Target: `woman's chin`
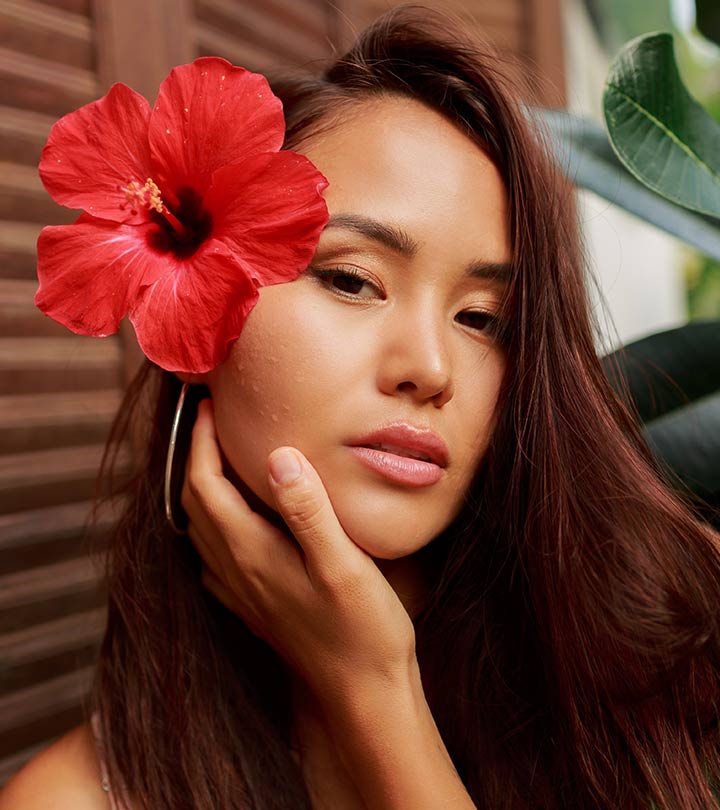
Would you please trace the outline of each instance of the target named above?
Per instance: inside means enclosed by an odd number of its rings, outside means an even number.
[[[377,499],[369,497],[361,498],[356,490],[344,491],[343,486],[338,490],[328,486],[328,494],[339,522],[345,532],[357,546],[374,559],[381,560],[394,560],[409,556],[415,553],[432,539],[428,534],[427,526],[413,526],[406,513],[401,520],[397,509],[379,507]],[[264,480],[251,487],[225,458],[224,463],[224,474],[238,490],[250,508],[278,528],[288,532],[286,524],[276,509],[269,486]]]

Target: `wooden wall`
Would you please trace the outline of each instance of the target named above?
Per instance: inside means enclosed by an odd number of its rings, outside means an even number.
[[[95,571],[86,554],[82,530],[107,429],[118,404],[122,384],[120,339],[92,340],[75,337],[33,307],[35,287],[35,241],[42,225],[70,223],[76,216],[51,202],[38,179],[36,166],[50,127],[57,117],[98,97],[103,92],[97,75],[95,29],[89,0],[68,0],[51,5],[27,0],[0,2],[0,782],[47,741],[76,722],[103,624],[103,602]]]
[[[82,705],[104,621],[104,595],[98,572],[86,553],[91,538],[83,529],[93,495],[94,481],[108,428],[139,355],[130,329],[105,339],[78,338],[36,310],[35,242],[42,225],[70,223],[77,215],[52,203],[42,186],[35,170],[50,127],[58,117],[102,95],[114,81],[124,81],[152,100],[169,68],[203,54],[216,54],[260,72],[277,64],[309,66],[348,44],[353,34],[393,3],[369,0],[127,0],[0,0],[0,785],[33,754],[82,719]],[[448,0],[432,4],[463,12],[470,26],[478,25],[533,75],[547,77],[547,84],[536,84],[536,100],[554,106],[563,102],[563,82],[559,0]],[[101,538],[113,521],[110,511],[103,516],[95,533]],[[129,469],[130,452],[122,462]]]

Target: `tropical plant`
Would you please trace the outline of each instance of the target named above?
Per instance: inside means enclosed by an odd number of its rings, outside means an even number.
[[[720,261],[720,126],[689,93],[682,80],[675,61],[671,34],[651,33],[633,39],[622,48],[610,67],[603,96],[607,134],[598,124],[557,111],[540,111],[563,169],[574,182],[698,248],[705,255]],[[716,524],[720,523],[720,393],[720,320],[697,322],[636,341],[603,359],[611,381],[632,403],[644,423],[647,441],[679,487],[698,499],[698,509]],[[704,31],[720,38],[720,15],[714,14],[709,3],[698,3],[698,25],[702,21]]]

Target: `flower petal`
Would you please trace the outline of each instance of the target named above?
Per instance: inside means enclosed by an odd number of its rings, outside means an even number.
[[[147,357],[165,370],[201,373],[213,369],[225,359],[231,343],[240,333],[247,317],[258,299],[257,289],[230,249],[221,242],[210,238],[190,259],[176,260],[172,269],[143,291],[130,313],[140,346]]]
[[[104,97],[62,117],[53,125],[39,165],[39,174],[46,189],[56,202],[74,209],[82,209],[96,217],[131,224],[137,224],[148,221],[147,211],[140,209],[133,215],[131,206],[127,205],[123,189],[133,180],[143,185],[149,175],[151,165],[147,134],[151,110],[146,99],[125,85],[117,82]]]
[[[285,125],[281,102],[272,92],[264,76],[246,70],[218,57],[200,57],[190,64],[174,68],[162,84],[151,117],[149,139],[158,182],[166,203],[175,204],[170,192],[188,186],[202,194],[209,184],[213,172],[219,167],[239,161],[252,154],[279,150],[283,142]]]
[[[103,337],[118,332],[120,321],[127,313],[143,284],[152,283],[165,269],[167,261],[163,255],[150,251],[146,237],[159,226],[149,224],[138,226],[120,225],[84,215],[72,225],[44,227],[37,242],[38,258],[37,270],[40,283],[34,302],[43,312],[75,333]]]
[[[314,254],[321,232],[329,218],[326,204],[321,194],[329,182],[305,156],[288,151],[259,155],[248,159],[241,164],[221,168],[213,175],[213,183],[204,201],[213,218],[215,236],[227,242],[251,269],[251,274],[257,284],[261,286],[293,280],[306,269]]]

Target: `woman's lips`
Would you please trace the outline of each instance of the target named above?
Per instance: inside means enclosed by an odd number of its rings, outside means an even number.
[[[349,448],[361,463],[391,482],[410,487],[420,487],[432,485],[440,480],[449,462],[449,454],[447,446],[441,437],[427,426],[421,426],[403,421],[394,421],[378,427],[363,435],[357,436],[349,441]]]
[[[415,487],[428,486],[437,482],[443,476],[443,469],[435,463],[403,455],[399,455],[389,449],[382,449],[377,447],[357,446],[350,446],[350,450],[361,463],[390,481],[406,486]]]

